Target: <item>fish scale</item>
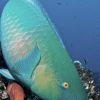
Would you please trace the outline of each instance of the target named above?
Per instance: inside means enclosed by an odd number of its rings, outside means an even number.
[[[67,52],[63,43],[53,24],[50,20],[45,11],[37,1],[37,0],[30,1],[26,0],[9,0],[3,11],[1,19],[1,30],[2,28],[1,40],[2,48],[4,57],[8,65],[10,71],[16,80],[17,79],[24,84],[34,92],[39,95],[39,96],[45,100],[86,100],[86,95],[85,91],[82,86],[79,76],[75,67],[72,62],[71,58],[69,56],[68,52]],[[67,89],[64,84],[68,84],[68,85]]]

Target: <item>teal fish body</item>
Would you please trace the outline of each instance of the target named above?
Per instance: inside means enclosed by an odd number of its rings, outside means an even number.
[[[79,77],[74,65],[73,64],[61,40],[52,23],[48,17],[46,13],[39,3],[35,0],[31,1],[32,0],[10,0],[6,5],[3,11],[1,19],[1,32],[2,30],[1,38],[1,42],[3,53],[3,54],[8,65],[10,71],[14,77],[22,82],[30,88],[32,92],[34,92],[39,95],[39,96],[45,100],[86,100],[86,95]]]

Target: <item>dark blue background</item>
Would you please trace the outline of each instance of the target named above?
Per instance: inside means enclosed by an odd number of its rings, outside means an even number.
[[[40,1],[42,5],[45,9],[53,22],[55,25],[70,55],[73,60],[80,60],[80,61],[91,69],[95,71],[99,71],[100,73],[100,0],[40,0]],[[1,13],[3,6],[7,0],[0,0],[0,13]]]

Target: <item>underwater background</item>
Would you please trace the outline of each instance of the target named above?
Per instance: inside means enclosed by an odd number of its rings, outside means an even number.
[[[94,72],[99,72],[100,74],[100,0],[39,0],[41,3],[43,7],[44,7],[59,33],[65,45],[65,46],[69,53],[73,61],[76,60],[77,60],[81,61],[84,66],[87,67]],[[0,0],[0,15],[1,15],[3,8],[7,1],[8,0]]]

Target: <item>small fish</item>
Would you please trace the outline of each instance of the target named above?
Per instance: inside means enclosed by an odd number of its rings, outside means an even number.
[[[4,9],[2,14],[1,21],[1,33],[2,31],[1,37],[1,41],[3,54],[6,62],[12,75],[15,79],[17,79],[31,89],[31,91],[35,93],[45,100],[86,100],[86,94],[81,82],[79,76],[75,67],[65,48],[65,47],[60,37],[54,27],[54,26],[47,15],[45,11],[37,0],[9,0]]]
[[[61,2],[57,2],[57,5],[62,5],[62,3]]]
[[[87,61],[84,57],[83,61],[84,60],[85,65],[87,65]]]

